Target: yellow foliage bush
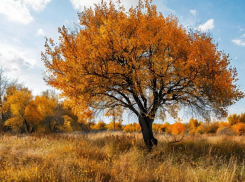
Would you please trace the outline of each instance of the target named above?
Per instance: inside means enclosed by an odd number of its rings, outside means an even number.
[[[130,124],[129,124],[125,126],[124,125],[123,131],[126,132],[136,132],[141,131],[141,128],[139,122],[138,124],[134,123]]]
[[[92,129],[97,130],[102,130],[106,129],[106,123],[104,121],[100,121],[96,124],[91,126]]]
[[[117,122],[113,123],[115,122],[111,122],[106,126],[107,130],[121,130],[122,129],[122,125],[121,122]]]
[[[186,128],[186,125],[180,122],[177,122],[173,124],[171,130],[172,128],[171,133],[175,135],[182,134],[183,134]]]
[[[245,124],[240,122],[232,126],[232,128],[237,134],[242,135],[244,132],[245,134]]]

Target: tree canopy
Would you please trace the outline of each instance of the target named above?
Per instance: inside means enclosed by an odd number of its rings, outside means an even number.
[[[211,111],[218,117],[226,116],[228,106],[233,104],[244,96],[236,85],[237,77],[236,69],[229,66],[229,56],[218,49],[213,40],[208,34],[192,30],[188,31],[178,23],[178,19],[172,15],[165,17],[157,11],[157,7],[147,0],[143,1],[140,0],[138,6],[132,7],[127,12],[120,3],[115,4],[110,1],[109,5],[102,1],[93,8],[86,9],[79,14],[80,24],[80,29],[76,31],[70,31],[65,27],[59,28],[60,37],[59,44],[54,44],[52,39],[47,40],[45,53],[42,53],[42,59],[47,69],[45,79],[47,83],[62,91],[64,96],[69,99],[80,112],[89,108],[99,109],[112,108],[128,109],[138,116],[146,144],[150,146],[156,142],[152,132],[152,123],[156,117],[165,117],[165,113],[169,113],[175,117],[182,106],[188,106],[207,119]]]

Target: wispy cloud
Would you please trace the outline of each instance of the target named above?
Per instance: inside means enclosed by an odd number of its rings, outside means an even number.
[[[20,2],[22,1],[6,0],[1,0],[0,3],[0,14],[4,14],[8,19],[9,21],[13,21],[24,24],[28,24],[33,21],[33,19],[28,9],[25,5]]]
[[[198,30],[204,32],[210,30],[214,28],[214,19],[210,18],[212,19],[210,19],[206,22],[203,24],[198,26]]]
[[[245,46],[245,41],[244,41],[241,39],[235,38],[237,39],[233,39],[232,41],[235,45],[240,46]]]
[[[78,10],[82,10],[85,8],[83,7],[90,8],[88,7],[93,7],[95,3],[96,4],[101,3],[101,0],[86,0],[88,1],[84,0],[70,0],[70,1],[72,4],[74,9]],[[121,0],[121,4],[125,6],[126,9],[129,9],[132,5],[134,6],[138,4],[138,0]],[[113,4],[114,3],[118,2],[118,0],[112,0]],[[104,2],[110,2],[110,0],[104,0]]]
[[[191,11],[190,9],[190,13],[194,16],[198,15],[197,14],[197,13],[196,9],[192,9]]]
[[[42,11],[51,0],[0,0],[0,14],[4,14],[8,19],[10,21],[19,22],[17,23],[25,24],[25,25],[30,23],[34,20],[29,10],[31,8],[35,10],[36,11]]]
[[[31,7],[36,11],[41,11],[45,8],[47,4],[51,2],[51,0],[22,0],[23,4],[27,5],[25,6],[29,6]]]
[[[43,29],[38,29],[37,34],[37,36],[44,36],[45,35]]]
[[[49,88],[43,81],[42,76],[41,76],[43,67],[40,67],[39,62],[39,58],[34,55],[33,52],[34,50],[23,47],[12,45],[8,43],[0,42],[0,64],[9,78],[18,78],[19,81],[29,88],[34,89],[33,92],[35,94],[40,94],[40,92],[48,88]]]
[[[13,70],[19,70],[33,68],[36,64],[36,60],[32,58],[28,57],[29,53],[23,50],[22,51],[20,47],[18,47],[3,43],[1,43],[0,46],[0,55],[1,53],[0,60],[0,65],[4,65],[3,66],[4,69]]]

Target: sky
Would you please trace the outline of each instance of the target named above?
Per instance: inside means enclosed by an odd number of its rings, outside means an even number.
[[[41,51],[44,51],[45,37],[51,38],[57,42],[59,37],[58,28],[64,25],[68,27],[78,20],[77,12],[83,11],[84,6],[89,7],[100,2],[100,0],[0,0],[0,64],[8,78],[17,78],[33,91],[34,96],[49,88],[43,80],[43,73],[45,70],[41,57]],[[239,81],[237,83],[240,89],[245,92],[245,17],[245,1],[239,0],[234,1],[226,0],[159,0],[153,0],[153,4],[157,6],[158,11],[167,16],[171,14],[177,16],[180,24],[187,28],[194,28],[204,32],[210,32],[215,42],[218,43],[218,49],[230,55],[231,65],[237,67],[238,77]],[[245,111],[245,98],[229,108],[229,114],[235,113],[239,114]],[[127,10],[129,7],[137,5],[138,0],[120,0]],[[112,0],[114,3],[118,0]]]

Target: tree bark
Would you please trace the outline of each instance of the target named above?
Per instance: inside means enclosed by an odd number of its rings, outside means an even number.
[[[27,133],[31,133],[31,128],[30,124],[25,120],[27,119],[24,119],[24,122],[26,130]]]
[[[158,141],[156,138],[154,138],[152,127],[153,121],[155,120],[148,118],[150,117],[145,116],[141,116],[139,117],[139,121],[141,128],[141,129],[143,136],[144,142],[146,146],[149,150],[150,152],[152,148],[154,146],[152,145],[157,145]]]

